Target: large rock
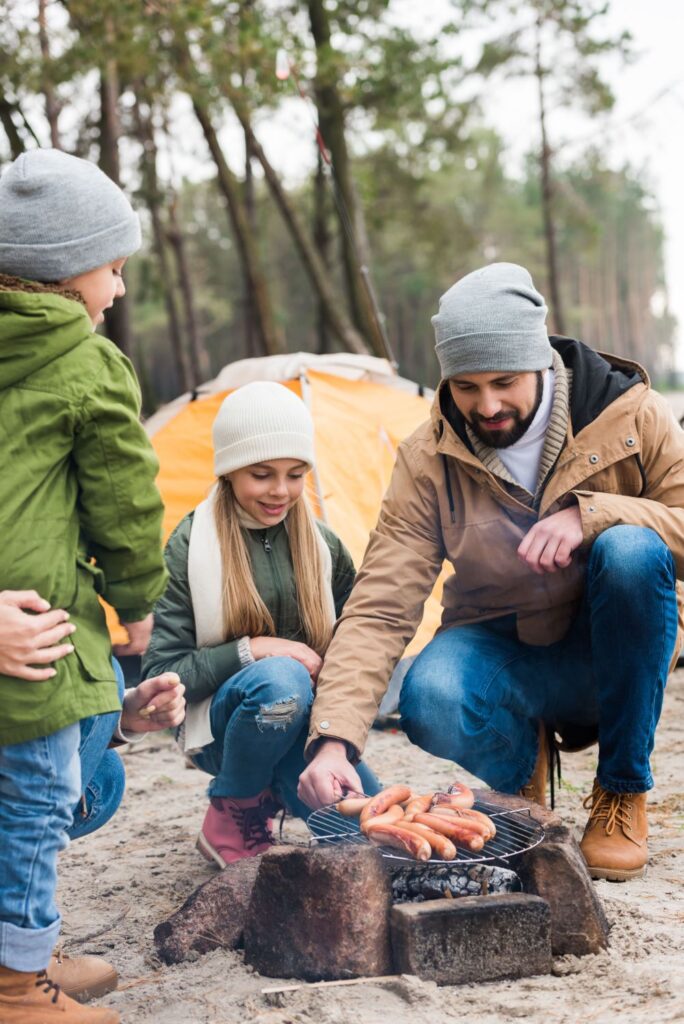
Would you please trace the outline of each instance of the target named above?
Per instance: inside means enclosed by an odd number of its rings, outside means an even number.
[[[205,953],[216,948],[234,949],[241,941],[248,908],[259,867],[260,856],[241,860],[227,866],[225,870],[196,889],[179,909],[167,920],[158,924],[154,931],[154,942],[160,957],[167,964],[179,963],[186,959],[191,951]]]
[[[394,906],[390,917],[395,970],[443,985],[452,985],[549,973],[551,969],[550,915],[547,903],[536,896],[513,893],[439,900]]]
[[[389,915],[391,904],[390,880],[378,851],[368,846],[345,845],[337,847],[281,847],[263,855],[253,892],[244,934],[245,961],[262,974],[273,977],[291,977],[310,981],[338,979],[389,974],[392,970],[389,930]]]
[[[598,952],[608,945],[609,925],[578,845],[568,829],[561,826],[547,827],[544,842],[517,860],[516,869],[524,891],[538,895],[548,902],[551,913],[551,939],[553,954],[558,955],[572,954],[580,956]]]

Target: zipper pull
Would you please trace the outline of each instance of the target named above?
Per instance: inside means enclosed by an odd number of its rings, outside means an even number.
[[[262,536],[262,542],[264,549],[265,553],[270,554],[272,550],[272,547],[265,531],[263,531]]]

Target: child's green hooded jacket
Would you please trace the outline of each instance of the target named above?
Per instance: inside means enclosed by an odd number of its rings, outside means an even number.
[[[140,392],[131,364],[112,343],[94,334],[86,309],[76,298],[67,297],[51,288],[0,275],[0,590],[35,590],[55,608],[67,608],[77,629],[70,639],[76,652],[55,663],[57,674],[51,681],[33,682],[0,675],[0,746],[47,735],[85,717],[120,708],[111,660],[111,647],[98,594],[102,595],[126,622],[144,619],[164,590],[166,579],[161,547],[162,501],[154,483],[159,463],[139,422]]]

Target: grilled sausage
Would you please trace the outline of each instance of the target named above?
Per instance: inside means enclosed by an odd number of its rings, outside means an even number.
[[[432,851],[430,844],[426,838],[416,833],[395,825],[390,824],[380,828],[372,829],[368,834],[368,838],[376,846],[386,846],[397,849],[409,854],[417,860],[422,861],[429,861]]]
[[[404,819],[404,811],[400,805],[394,804],[385,812],[372,818],[360,821],[360,826],[362,833],[367,834],[377,827],[383,827],[390,824],[395,824]]]
[[[433,800],[434,805],[442,804],[448,806],[469,808],[473,806],[474,800],[474,795],[472,791],[469,787],[462,783],[452,783],[446,793],[435,793]]]
[[[393,805],[403,803],[411,798],[412,794],[409,786],[399,785],[394,785],[382,791],[370,799],[368,803],[361,811],[360,820],[361,823],[371,818],[384,813]]]
[[[400,828],[416,832],[417,834],[424,835],[430,844],[433,851],[445,861],[455,860],[457,853],[456,848],[452,841],[446,836],[436,832],[428,826],[414,822],[408,822],[402,821]]]
[[[474,823],[454,820],[441,816],[426,814],[418,814],[415,819],[417,823],[426,824],[435,831],[447,836],[458,844],[466,847],[472,851],[482,850],[485,842],[485,838],[482,833],[469,826]]]
[[[428,812],[432,804],[434,794],[431,793],[420,796],[414,796],[405,804],[405,815],[407,821],[412,821],[415,814]]]
[[[335,805],[337,811],[345,817],[355,817],[359,815],[371,798],[369,797],[346,797]]]
[[[472,808],[459,808],[439,806],[435,806],[430,808],[428,813],[444,817],[451,820],[478,820],[486,831],[488,838],[493,838],[496,834],[496,827],[493,820],[487,815]]]

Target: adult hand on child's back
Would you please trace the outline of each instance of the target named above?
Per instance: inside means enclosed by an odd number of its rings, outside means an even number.
[[[49,602],[44,599],[35,591],[6,591],[0,592],[0,674],[33,681],[42,681],[55,677],[56,671],[50,664],[73,652],[73,644],[63,641],[74,632],[76,627],[69,622],[69,613],[62,609],[50,610]]]
[[[313,650],[304,643],[273,637],[256,637],[249,640],[252,654],[256,661],[266,657],[289,657],[300,662],[306,668],[314,684],[317,679],[323,662],[321,657]]]
[[[120,726],[123,731],[140,732],[151,732],[179,726],[184,719],[186,702],[183,696],[185,689],[176,673],[169,672],[143,681],[137,687],[127,690],[124,696]]]
[[[118,657],[144,654],[149,644],[153,626],[153,614],[151,613],[140,621],[132,622],[121,622],[128,634],[128,642],[125,644],[117,644],[113,645],[113,652]]]

